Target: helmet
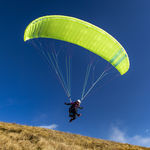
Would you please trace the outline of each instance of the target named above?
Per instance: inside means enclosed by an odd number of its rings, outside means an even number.
[[[81,104],[81,100],[79,99],[75,102],[79,102],[77,103]]]

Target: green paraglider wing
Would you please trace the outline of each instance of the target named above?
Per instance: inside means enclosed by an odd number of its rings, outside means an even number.
[[[130,65],[128,56],[126,52],[119,42],[109,34],[105,31],[100,28],[85,21],[75,18],[66,16],[56,15],[52,15],[48,16],[44,16],[37,19],[31,22],[27,27],[24,34],[24,41],[26,41],[30,39],[39,38],[49,38],[66,41],[80,46],[85,48],[94,53],[100,56],[109,62],[119,71],[121,75],[125,74],[128,70]]]

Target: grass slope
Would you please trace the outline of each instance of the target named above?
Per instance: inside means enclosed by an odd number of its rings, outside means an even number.
[[[25,126],[12,123],[6,123],[0,122],[0,150],[150,150],[150,148],[146,148],[132,145],[128,144],[124,144],[115,142],[98,139],[79,135],[62,132],[53,130],[36,127]]]

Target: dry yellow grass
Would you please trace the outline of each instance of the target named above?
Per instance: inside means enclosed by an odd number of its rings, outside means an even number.
[[[79,135],[62,132],[53,130],[36,127],[25,126],[12,123],[6,123],[0,122],[0,150],[150,150],[150,148],[146,148],[132,145],[128,144],[124,144],[110,141],[93,138],[88,137]]]

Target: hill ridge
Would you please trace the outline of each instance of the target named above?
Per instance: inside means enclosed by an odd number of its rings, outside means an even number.
[[[150,148],[147,148],[133,145],[129,144],[124,144],[106,140],[98,139],[80,135],[75,134],[67,133],[60,131],[49,129],[42,128],[38,127],[29,126],[16,124],[17,123],[10,123],[0,122],[0,150],[150,150]]]

